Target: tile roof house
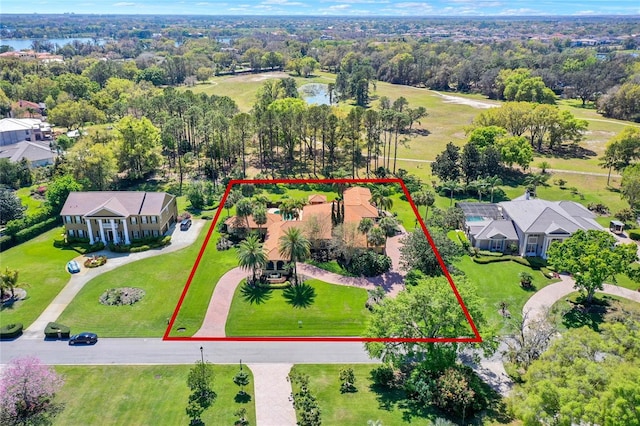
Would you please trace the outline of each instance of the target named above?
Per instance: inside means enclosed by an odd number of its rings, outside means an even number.
[[[524,198],[495,204],[479,203],[461,203],[457,204],[465,213],[466,231],[472,246],[484,250],[498,251],[505,252],[512,243],[518,246],[518,254],[525,256],[540,256],[546,259],[546,252],[552,242],[565,240],[578,230],[605,230],[595,220],[595,215],[582,205],[572,201],[560,201],[556,202],[539,199],[528,199]],[[494,210],[486,210],[491,205]]]
[[[333,201],[327,202],[326,196],[315,194],[308,197],[309,204],[304,206],[298,220],[284,220],[276,209],[269,209],[267,216],[267,223],[260,227],[255,223],[252,216],[248,216],[249,230],[261,232],[265,237],[263,246],[269,260],[265,268],[267,272],[284,273],[287,260],[279,254],[279,241],[288,228],[299,227],[311,241],[321,247],[332,239],[332,209]],[[343,192],[344,208],[344,222],[356,227],[362,218],[367,217],[377,219],[379,214],[377,208],[371,204],[371,193],[368,188],[360,187],[351,187]],[[225,220],[225,224],[229,232],[236,232],[247,227],[244,219],[240,220],[234,215]],[[359,233],[354,240],[357,246],[366,247],[366,237]]]
[[[176,198],[172,195],[162,192],[122,191],[96,191],[92,192],[70,192],[60,214],[64,223],[66,234],[70,237],[88,238],[92,244],[96,241],[130,244],[132,240],[147,237],[160,236],[166,234],[172,224],[176,222],[178,216]]]

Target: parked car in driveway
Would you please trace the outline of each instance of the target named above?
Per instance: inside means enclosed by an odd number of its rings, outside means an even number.
[[[77,261],[73,260],[67,263],[67,268],[68,272],[72,273],[72,274],[80,272],[80,267]]]
[[[84,332],[72,336],[69,340],[69,345],[84,344],[89,344],[93,345],[93,344],[97,343],[98,337],[95,333],[88,332]]]
[[[180,229],[181,231],[185,231],[189,229],[192,223],[192,220],[190,219],[184,219],[180,224]]]

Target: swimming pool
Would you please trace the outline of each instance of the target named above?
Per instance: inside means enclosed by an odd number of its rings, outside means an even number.
[[[469,222],[482,221],[486,220],[484,217],[480,216],[466,216],[465,219],[465,221]]]

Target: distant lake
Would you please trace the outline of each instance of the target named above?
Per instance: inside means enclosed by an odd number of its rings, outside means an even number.
[[[309,104],[330,105],[330,100],[328,90],[328,85],[320,83],[311,83],[300,86],[297,91],[301,92],[301,97]]]
[[[26,50],[31,49],[32,42],[36,39],[0,39],[0,45],[7,45],[12,47],[15,51]],[[47,41],[51,42],[55,46],[56,44],[62,47],[63,46],[71,43],[75,40],[85,43],[89,42],[93,43],[93,38],[53,38],[51,39],[37,39],[40,41]],[[102,39],[98,39],[98,45],[103,45],[106,41]]]

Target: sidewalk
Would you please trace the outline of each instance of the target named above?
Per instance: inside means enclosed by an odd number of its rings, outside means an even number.
[[[180,250],[194,243],[202,229],[208,222],[201,220],[196,220],[189,231],[183,232],[176,225],[171,232],[172,238],[171,244],[167,247],[136,253],[113,253],[107,250],[87,255],[82,255],[75,258],[81,267],[81,272],[72,276],[67,284],[41,314],[24,332],[21,338],[26,339],[44,339],[44,330],[49,322],[54,322],[84,286],[88,282],[99,275],[135,261]],[[108,259],[107,263],[101,267],[88,269],[83,266],[85,259],[94,255],[105,255]]]
[[[249,368],[253,371],[256,417],[256,424],[260,426],[296,426],[296,416],[291,396],[292,390],[288,377],[289,372],[292,368],[292,364],[248,364]]]

